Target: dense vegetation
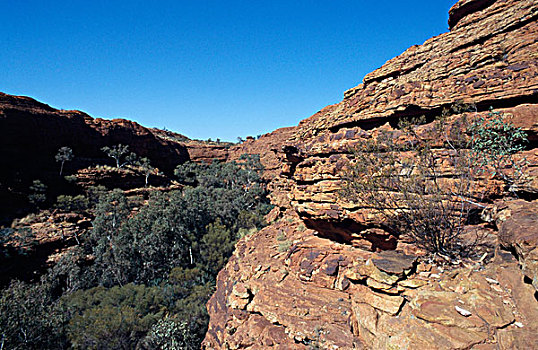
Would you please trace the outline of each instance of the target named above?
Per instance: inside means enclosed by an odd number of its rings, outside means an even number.
[[[207,327],[208,319],[205,305],[213,290],[217,274],[232,253],[235,240],[262,227],[264,216],[270,209],[260,177],[261,164],[258,157],[244,156],[238,162],[203,164],[186,163],[178,166],[175,173],[185,187],[180,190],[169,192],[154,191],[147,200],[136,197],[128,197],[120,190],[91,189],[85,195],[60,197],[55,207],[60,210],[77,211],[91,211],[95,216],[90,234],[80,237],[80,242],[67,252],[39,281],[29,282],[12,281],[0,294],[0,349],[190,349],[199,348]],[[36,194],[41,193],[37,185]]]

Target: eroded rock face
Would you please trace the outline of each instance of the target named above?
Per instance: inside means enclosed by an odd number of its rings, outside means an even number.
[[[165,139],[151,129],[145,128],[134,122],[121,119],[108,120],[95,119],[80,111],[72,111],[58,110],[27,97],[12,96],[0,93],[0,148],[2,155],[0,162],[0,186],[13,193],[24,192],[33,179],[39,179],[47,185],[51,193],[62,193],[61,187],[66,185],[59,173],[59,164],[54,160],[59,147],[70,147],[75,157],[72,161],[66,162],[63,175],[73,175],[77,170],[97,165],[112,164],[112,161],[100,148],[120,144],[128,145],[130,151],[134,152],[140,157],[150,157],[152,165],[169,176],[177,165],[189,159],[189,155],[185,146],[181,143]]]
[[[431,349],[495,349],[529,348],[536,340],[538,310],[532,286],[524,282],[519,270],[518,263],[510,253],[503,253],[479,263],[442,268],[418,262],[417,257],[395,251],[374,253],[319,237],[315,231],[306,229],[299,219],[288,217],[239,242],[227,268],[219,273],[217,290],[208,305],[212,321],[203,346],[210,349],[266,348],[272,346],[283,349],[307,349],[317,346],[324,349],[347,349],[362,348],[385,349],[410,349],[421,347]]]
[[[342,173],[346,165],[352,158],[352,149],[370,139],[376,139],[382,132],[391,131],[396,136],[404,134],[395,127],[387,123],[379,127],[369,130],[364,130],[360,126],[343,128],[336,131],[324,130],[315,137],[296,144],[292,160],[293,170],[284,175],[291,180],[290,201],[292,206],[302,218],[320,231],[327,230],[338,234],[349,242],[351,233],[379,223],[380,218],[376,217],[374,211],[343,201],[339,193],[342,186]],[[517,157],[526,157],[528,166],[523,170],[528,178],[519,188],[528,193],[537,193],[538,160],[534,147],[534,139],[538,133],[537,123],[538,119],[538,105],[525,104],[511,108],[499,109],[513,124],[524,129],[530,136],[531,149],[523,152]],[[449,180],[454,173],[450,160],[451,153],[443,144],[439,144],[435,152],[439,159],[439,174]],[[476,189],[490,197],[497,197],[502,194],[502,184],[488,177],[482,177],[480,184]],[[467,119],[487,114],[488,112],[466,113]],[[416,128],[418,133],[433,127],[431,123]],[[461,119],[463,115],[455,115],[455,119]],[[346,222],[354,222],[356,227]],[[327,227],[328,222],[334,223]]]
[[[538,292],[538,201],[529,201],[517,200],[506,203],[504,203],[503,208],[497,215],[497,224],[500,228],[499,235],[501,243],[506,247],[514,250],[521,264],[522,270],[526,277]]]
[[[258,349],[272,347],[287,349],[530,349],[537,345],[538,303],[536,296],[536,202],[538,166],[536,142],[538,138],[538,56],[538,4],[534,1],[507,1],[461,0],[450,11],[450,31],[409,49],[365,77],[362,84],[346,92],[341,103],[329,106],[302,122],[277,149],[275,160],[281,173],[272,181],[287,184],[280,189],[289,199],[280,203],[280,219],[259,232],[240,240],[228,265],[219,273],[216,291],[208,304],[211,320],[203,347],[207,349]],[[341,171],[350,158],[352,147],[385,131],[396,132],[399,118],[424,115],[431,121],[444,108],[458,102],[473,103],[477,109],[471,116],[486,114],[490,106],[500,111],[529,135],[529,148],[517,156],[527,158],[526,180],[517,187],[524,200],[502,199],[493,204],[488,222],[468,228],[468,232],[480,232],[484,239],[476,249],[474,260],[428,263],[420,249],[378,228],[376,214],[341,201],[338,195],[341,184]],[[492,201],[507,193],[494,179],[483,177],[479,183]],[[442,161],[441,172],[450,181],[451,166]],[[437,151],[442,160],[449,151],[440,147]]]
[[[430,39],[420,46],[413,46],[400,55],[390,60],[380,68],[365,76],[362,84],[345,92],[343,102],[327,107],[299,124],[303,131],[301,137],[318,134],[322,130],[329,129],[333,130],[356,124],[361,126],[363,130],[381,125],[392,119],[404,116],[439,115],[441,108],[457,102],[474,103],[480,109],[511,107],[526,102],[536,101],[538,84],[538,62],[536,55],[538,44],[535,39],[538,28],[538,6],[534,0],[517,1],[497,1],[486,9],[469,14],[451,31]]]
[[[75,175],[77,178],[77,185],[85,189],[94,186],[103,186],[109,189],[119,188],[125,190],[143,188],[146,186],[145,181],[145,174],[130,168],[101,167],[91,167],[78,170]],[[148,183],[152,186],[164,186],[169,184],[169,178],[161,174],[151,174],[148,178]]]
[[[176,165],[188,159],[188,153],[184,146],[177,142],[165,140],[155,135],[151,129],[145,128],[134,122],[122,119],[106,120],[99,118],[95,119],[80,111],[72,111],[58,110],[29,98],[0,94],[0,122],[1,142],[0,146],[5,155],[2,159],[2,168],[22,173],[30,171],[37,166],[42,171],[58,171],[54,157],[60,147],[65,146],[72,148],[76,157],[73,162],[79,162],[83,165],[93,165],[94,161],[105,165],[108,161],[106,155],[101,151],[101,147],[122,144],[129,145],[130,149],[142,157],[147,157],[151,158],[155,166],[166,172],[173,170]],[[77,163],[77,168],[85,167]]]
[[[460,102],[474,104],[478,112],[466,114],[468,118],[483,114],[491,107],[511,116],[513,123],[527,130],[532,149],[536,145],[538,116],[538,60],[536,56],[538,44],[535,39],[538,32],[538,6],[535,1],[459,1],[451,11],[451,18],[458,18],[457,23],[451,31],[428,40],[422,45],[412,47],[365,77],[362,84],[345,92],[342,103],[327,107],[299,124],[294,140],[290,140],[288,148],[284,155],[288,157],[286,177],[291,179],[290,201],[299,214],[311,221],[328,220],[340,222],[349,218],[359,223],[368,225],[375,221],[370,212],[357,210],[339,201],[340,173],[349,159],[352,148],[384,131],[397,131],[398,121],[405,117],[424,115],[431,120],[444,108]],[[532,151],[526,155],[530,163],[529,172],[530,182],[526,191],[536,192],[536,155]],[[440,150],[440,156],[447,158],[447,150]],[[495,193],[495,183],[486,184]]]
[[[475,13],[485,9],[495,3],[495,0],[463,0],[458,2],[449,10],[449,21],[448,19],[449,28],[452,29],[464,18]]]

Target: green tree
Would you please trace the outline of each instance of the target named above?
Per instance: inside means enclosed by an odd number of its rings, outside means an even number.
[[[501,112],[491,110],[487,115],[478,117],[470,124],[469,131],[471,138],[469,146],[477,161],[476,166],[480,167],[483,172],[488,172],[506,182],[512,192],[518,182],[524,175],[522,170],[526,163],[524,159],[517,161],[513,155],[525,149],[525,145],[528,141],[526,133],[520,128],[516,127],[506,119]]]
[[[88,208],[89,204],[88,198],[83,195],[69,196],[71,195],[59,195],[54,206],[56,208],[66,212],[78,212],[86,210]]]
[[[61,163],[60,172],[60,176],[61,176],[63,172],[64,164],[66,161],[71,161],[74,157],[72,149],[64,146],[59,149],[57,155],[56,153],[55,159],[56,161]]]
[[[139,165],[145,177],[145,185],[147,188],[148,184],[148,181],[149,177],[155,170],[155,169],[151,164],[149,159],[144,157],[140,160]]]
[[[107,154],[107,155],[115,160],[117,168],[121,168],[128,164],[132,164],[136,162],[137,158],[136,154],[132,152],[129,152],[129,146],[127,145],[118,144],[111,147],[105,146],[100,149]]]
[[[128,284],[122,287],[116,286],[111,288],[97,287],[82,291],[75,292],[63,298],[63,306],[73,314],[69,322],[68,336],[74,349],[134,349],[155,323],[163,317],[166,311],[161,291],[158,287],[148,287],[141,285]]]
[[[259,176],[259,168],[245,159],[236,163],[190,164],[187,173],[193,186],[187,186],[179,191],[152,193],[147,201],[142,203],[127,199],[124,193],[118,190],[107,192],[102,188],[89,190],[87,195],[95,209],[93,228],[80,244],[63,256],[49,273],[50,279],[59,282],[64,291],[61,304],[69,321],[68,335],[72,348],[129,348],[150,349],[177,345],[198,348],[207,330],[208,316],[205,305],[213,291],[217,273],[226,262],[242,229],[263,226],[263,216],[269,208],[262,182]],[[73,198],[61,199],[62,205],[70,206]]]
[[[177,267],[171,270],[167,283],[163,287],[163,292],[169,309],[175,316],[179,320],[188,322],[189,333],[196,339],[196,344],[200,345],[205,335],[209,318],[206,307],[206,304],[214,290],[214,278],[210,278],[200,265],[194,268],[185,268]]]
[[[34,180],[29,188],[30,192],[28,196],[28,200],[33,204],[38,207],[42,205],[46,200],[46,196],[47,186],[44,184],[39,180]]]
[[[171,350],[195,350],[200,348],[199,341],[192,333],[187,322],[178,320],[173,318],[165,318],[160,320],[155,324],[152,327],[150,331],[144,340],[143,348],[148,350],[152,349]]]
[[[184,163],[177,166],[174,172],[175,176],[177,177],[180,182],[190,186],[197,186],[197,176],[201,170],[202,166],[190,161]]]
[[[43,281],[31,284],[17,281],[12,281],[8,287],[0,292],[0,344],[2,348],[23,350],[32,349],[63,349],[67,343],[64,330],[66,319],[65,315],[52,296],[53,285],[43,279]]]
[[[156,283],[166,277],[172,267],[190,264],[189,254],[192,244],[189,231],[185,225],[185,217],[188,204],[179,196],[170,196],[160,193],[156,193],[150,199],[147,205],[141,208],[139,212],[128,220],[123,227],[121,234],[127,237],[131,245],[123,247],[128,251],[121,255],[131,257],[125,271],[131,276],[130,280],[140,283]],[[129,251],[134,251],[133,255],[129,255]]]
[[[3,259],[8,258],[14,255],[27,255],[34,247],[37,243],[36,235],[34,233],[29,227],[20,227],[18,228],[4,228],[0,229],[0,261]]]
[[[96,209],[96,216],[89,237],[89,244],[95,256],[93,268],[100,284],[111,286],[116,284],[123,285],[128,282],[126,274],[130,267],[129,265],[132,255],[136,253],[130,248],[132,245],[131,236],[130,238],[122,228],[130,214],[130,208],[126,198],[121,190],[115,190],[101,197]]]
[[[222,269],[233,252],[235,242],[236,238],[231,231],[226,226],[222,224],[220,218],[217,218],[214,223],[208,225],[206,234],[202,238],[201,253],[204,264],[212,275],[216,276],[221,269]]]

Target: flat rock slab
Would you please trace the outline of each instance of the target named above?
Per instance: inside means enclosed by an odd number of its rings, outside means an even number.
[[[394,251],[384,251],[379,254],[379,258],[372,259],[372,261],[377,268],[385,272],[390,274],[403,275],[407,271],[411,270],[417,260],[417,256],[407,255],[400,252]]]

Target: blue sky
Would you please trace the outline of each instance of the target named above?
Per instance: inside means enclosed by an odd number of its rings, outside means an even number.
[[[448,10],[456,0],[379,1],[323,0],[222,1],[196,0],[187,1],[37,0],[14,1],[2,0],[0,35],[0,91],[11,94],[31,96],[56,108],[82,110],[95,117],[132,119],[145,126],[165,128],[199,139],[216,138],[233,141],[239,136],[263,134],[280,127],[295,125],[327,105],[340,102],[344,91],[359,84],[364,76],[410,46],[447,31]]]

